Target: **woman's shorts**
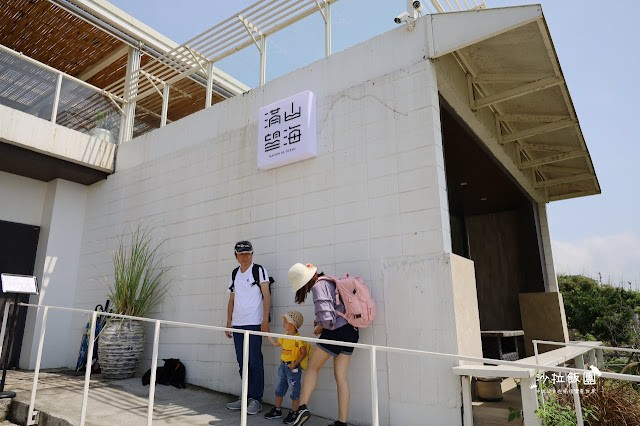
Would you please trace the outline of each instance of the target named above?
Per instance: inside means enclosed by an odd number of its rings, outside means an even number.
[[[330,330],[324,329],[320,335],[320,339],[348,342],[351,343],[357,343],[359,339],[359,332],[356,328],[349,324],[347,324],[335,330]],[[347,355],[351,355],[354,348],[349,346],[342,346],[323,343],[318,343],[317,346],[334,357],[336,357],[342,353]]]

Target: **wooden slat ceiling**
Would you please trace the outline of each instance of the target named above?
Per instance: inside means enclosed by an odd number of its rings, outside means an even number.
[[[109,35],[103,31],[57,7],[46,0],[3,0],[0,4],[0,43],[7,47],[73,76],[99,61],[109,53],[123,45],[121,41]]]
[[[0,44],[72,76],[77,76],[124,46],[123,42],[104,31],[58,7],[46,0],[1,0],[0,5]],[[168,122],[177,120],[204,108],[205,98],[205,89],[190,79],[185,79],[173,85],[169,103]],[[153,95],[139,101],[137,105],[134,137],[159,126],[163,99],[158,95]],[[118,80],[123,80],[126,70],[127,57],[124,55],[86,81],[92,85],[104,89]],[[211,103],[216,103],[224,99],[214,93]],[[151,58],[143,54],[142,65],[148,63]]]

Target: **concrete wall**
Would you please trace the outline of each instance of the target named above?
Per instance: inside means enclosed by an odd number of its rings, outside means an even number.
[[[43,208],[47,183],[36,180],[4,172],[0,172],[0,199],[3,201],[0,204],[0,220],[38,226],[41,224]]]
[[[399,28],[183,119],[120,146],[117,173],[89,188],[75,300],[76,307],[89,309],[106,298],[107,288],[96,278],[101,275],[112,276],[111,253],[118,235],[141,220],[156,227],[156,236],[167,239],[165,249],[173,267],[170,295],[153,316],[174,320],[224,326],[227,301],[226,286],[235,261],[231,248],[237,240],[248,239],[254,243],[255,261],[264,265],[277,281],[273,292],[275,317],[294,306],[286,271],[294,262],[312,262],[327,274],[348,272],[362,276],[371,287],[379,309],[374,325],[361,332],[361,342],[452,352],[458,351],[456,328],[451,326],[453,303],[450,266],[442,262],[443,254],[451,251],[439,118],[438,95],[433,65],[427,59],[427,32],[422,19],[413,32]],[[258,108],[307,89],[317,94],[318,158],[267,171],[256,170]],[[402,395],[408,395],[407,404],[437,424],[460,424],[460,381],[449,372],[450,363],[427,363],[422,375],[402,373],[382,353],[379,358],[382,424],[397,424],[406,417]],[[239,394],[240,382],[232,344],[220,333],[166,328],[160,334],[160,357],[180,357],[187,366],[187,381],[213,389]],[[370,423],[369,353],[356,350],[350,372],[352,394],[350,422]],[[337,408],[333,376],[330,370],[322,373],[310,405],[319,415],[336,416]],[[264,345],[266,368],[265,400],[272,402],[278,352]],[[75,318],[67,358],[72,363],[83,321]],[[300,309],[305,316],[304,335],[312,335],[313,306],[309,300]],[[403,303],[416,293],[429,294],[409,312]],[[429,272],[389,266],[415,263],[428,265]],[[400,386],[400,374],[409,374]],[[283,332],[278,321],[272,329]]]
[[[57,306],[71,307],[76,289],[81,236],[84,222],[87,187],[82,185],[58,179],[46,184],[42,214],[41,227],[34,270],[34,274],[39,281],[40,295],[31,296],[30,303]],[[43,351],[42,369],[69,366],[67,341],[64,337],[71,328],[71,314],[60,311],[51,311],[48,316],[47,327],[48,332]],[[42,313],[31,308],[28,312],[20,360],[20,368],[34,369],[42,321]],[[76,352],[80,345],[74,344]]]
[[[0,220],[39,226],[40,230],[34,272],[40,286],[40,295],[30,297],[30,302],[59,306],[71,306],[75,296],[80,250],[80,244],[84,221],[87,187],[82,185],[58,179],[47,183],[7,173],[0,172],[0,199],[4,200],[0,206]],[[42,368],[50,368],[70,365],[66,338],[71,327],[71,315],[59,312],[49,314],[48,325],[49,334],[45,342]],[[41,315],[36,315],[35,310],[30,309],[27,316],[20,360],[20,368],[34,368],[40,331]],[[77,351],[80,342],[76,337],[73,347]]]
[[[546,291],[551,292],[559,292],[557,278],[553,261],[552,247],[551,242],[550,232],[547,215],[546,204],[540,202],[537,207],[539,216],[541,241],[542,245],[542,252],[546,268],[547,287]]]

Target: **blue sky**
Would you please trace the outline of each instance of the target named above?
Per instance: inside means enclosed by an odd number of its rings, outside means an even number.
[[[603,281],[632,282],[635,288],[640,288],[640,224],[638,213],[640,191],[634,184],[640,182],[640,167],[636,162],[640,154],[640,147],[637,129],[638,112],[637,101],[640,97],[640,84],[637,77],[640,61],[638,53],[640,2],[633,0],[623,0],[612,3],[594,1],[541,0],[541,4],[602,190],[601,195],[555,202],[548,205],[556,272],[582,273],[596,277],[600,272]],[[175,0],[110,0],[113,4],[175,41],[182,43],[255,2],[255,0],[214,1],[208,0],[184,0],[177,8]],[[341,0],[332,7],[333,30],[332,34],[333,52],[338,51],[394,28],[393,18],[407,7],[405,0]],[[269,38],[268,44],[267,81],[319,59],[324,56],[324,34],[322,17],[316,14]],[[216,65],[253,88],[258,82],[259,55],[256,48],[251,46]],[[515,6],[534,3],[520,0],[486,0],[489,7]]]

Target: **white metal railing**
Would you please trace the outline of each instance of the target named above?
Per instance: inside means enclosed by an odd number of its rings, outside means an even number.
[[[536,362],[537,364],[539,359],[538,346],[540,344],[570,347],[579,347],[588,348],[589,364],[602,369],[604,365],[603,356],[603,350],[611,350],[634,353],[640,353],[638,349],[604,346],[600,345],[596,348],[586,343],[574,342],[560,342],[541,340],[532,340]],[[583,426],[584,424],[580,399],[577,390],[577,383],[572,381],[572,389],[575,393],[573,397],[578,426]],[[585,369],[584,359],[582,354],[574,358],[576,367],[583,370]],[[603,377],[608,377],[603,373]]]
[[[0,95],[0,104],[4,103],[8,106],[38,116],[37,111],[50,107],[51,111],[50,116],[40,117],[50,121],[84,133],[99,125],[109,126],[117,136],[123,110],[124,99],[120,97],[67,74],[16,51],[0,44],[0,65],[5,69],[0,75],[0,85],[4,90]],[[26,64],[36,67],[36,71],[30,73]],[[3,102],[4,99],[10,99],[10,102]],[[3,96],[3,92],[7,92],[7,96]],[[39,98],[34,101],[34,95]]]
[[[69,312],[90,313],[92,317],[87,357],[81,414],[80,426],[84,426],[86,419],[86,411],[93,353],[93,348],[95,341],[95,326],[98,315],[114,318],[136,320],[155,324],[148,407],[147,412],[147,425],[152,426],[160,325],[164,324],[168,325],[236,333],[244,333],[242,376],[242,392],[241,425],[246,426],[247,419],[249,336],[254,335],[278,338],[287,336],[283,334],[259,332],[223,327],[164,320],[136,317],[81,309],[31,304],[19,302],[17,305],[29,308],[43,309],[41,330],[27,420],[27,425],[36,424],[34,417],[35,412],[34,408],[48,313],[50,309]],[[347,342],[335,342],[339,345],[370,350],[370,363],[372,426],[379,426],[376,357],[378,351],[411,355],[423,357],[445,359],[455,361],[467,361],[486,364],[507,366],[565,373],[579,373],[590,372],[590,370],[500,360],[452,354]],[[640,382],[640,376],[606,372],[602,372],[600,377]],[[327,340],[300,336],[296,339],[313,343],[321,343]],[[3,335],[6,327],[7,317],[5,314],[0,335]]]

